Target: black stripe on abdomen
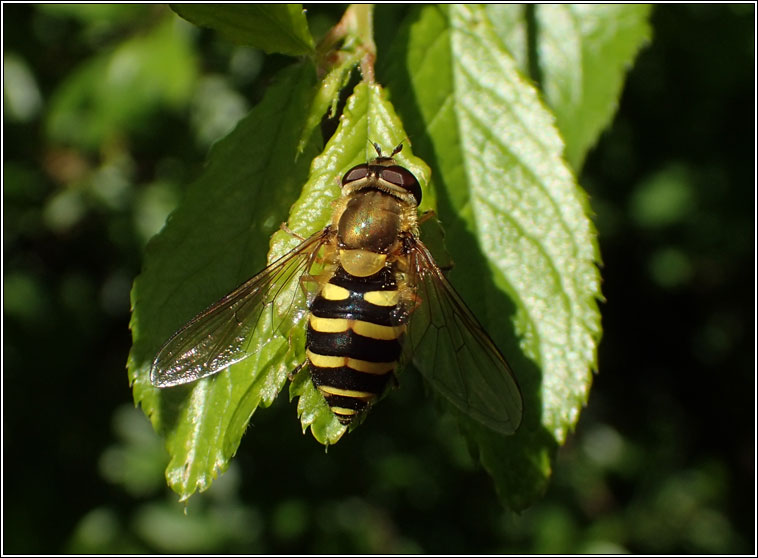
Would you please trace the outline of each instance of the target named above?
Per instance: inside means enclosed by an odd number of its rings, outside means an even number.
[[[366,277],[358,277],[348,274],[340,265],[328,282],[342,287],[352,292],[359,293],[364,293],[370,291],[388,291],[397,290],[397,285],[392,270],[386,267],[374,275]]]
[[[316,387],[325,386],[329,386],[344,390],[364,392],[369,392],[376,395],[382,393],[388,382],[390,375],[389,373],[381,374],[369,374],[359,372],[347,366],[340,366],[342,367],[328,368],[318,367],[319,372],[316,376],[312,374],[314,384]]]
[[[307,334],[307,347],[314,353],[326,356],[342,356],[372,362],[390,362],[398,359],[402,351],[402,347],[399,339],[382,340],[361,336],[350,330],[338,333],[324,333],[313,330],[309,323]]]
[[[328,300],[319,296],[313,302],[310,310],[313,315],[320,317],[354,319],[387,326],[394,325],[397,321],[394,315],[396,311],[394,306],[377,306],[366,303],[364,299],[364,293],[352,292],[347,299],[339,300]]]

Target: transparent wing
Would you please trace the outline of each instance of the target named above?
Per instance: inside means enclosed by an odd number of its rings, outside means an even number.
[[[502,434],[513,434],[521,423],[523,403],[519,387],[508,364],[483,328],[445,277],[426,247],[417,239],[410,241],[410,263],[407,280],[416,293],[415,308],[407,308],[410,313],[406,337],[406,345],[412,356],[414,364],[426,378],[434,389],[462,412],[486,426]]]
[[[317,253],[329,234],[323,231],[305,240],[297,247],[227,295],[193,318],[165,343],[153,361],[150,373],[151,383],[158,387],[168,387],[187,383],[215,374],[252,354],[286,327],[294,325],[302,319],[306,311],[305,292],[297,282],[304,272],[310,268]],[[255,336],[254,332],[263,332],[263,336]]]

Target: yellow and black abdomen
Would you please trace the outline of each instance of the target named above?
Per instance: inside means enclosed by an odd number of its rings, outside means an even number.
[[[393,272],[387,267],[369,277],[357,277],[349,274],[340,266],[311,304],[306,346],[313,383],[324,396],[331,409],[343,424],[349,424],[355,416],[367,409],[384,390],[396,367],[402,350],[402,337],[405,327],[398,318],[402,313],[398,310],[399,294]]]

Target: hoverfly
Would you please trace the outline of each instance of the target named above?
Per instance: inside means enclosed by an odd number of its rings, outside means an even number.
[[[465,414],[497,432],[511,434],[520,426],[523,399],[507,362],[443,274],[419,236],[418,208],[422,194],[419,182],[409,170],[397,164],[394,157],[402,148],[402,143],[387,157],[376,143],[377,158],[349,169],[341,180],[342,196],[336,200],[331,223],[188,322],[163,345],[153,362],[150,374],[152,384],[161,388],[185,384],[219,372],[251,355],[250,339],[259,328],[287,337],[287,329],[306,321],[306,361],[313,383],[341,423],[347,425],[366,412],[385,391],[398,368],[412,359],[434,389]]]

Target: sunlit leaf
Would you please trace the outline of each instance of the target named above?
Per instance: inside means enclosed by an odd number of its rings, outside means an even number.
[[[446,241],[456,263],[450,278],[510,360],[525,395],[525,419],[516,436],[502,437],[461,416],[461,424],[478,451],[480,460],[493,477],[500,493],[514,508],[523,509],[545,489],[554,451],[574,426],[588,393],[600,330],[596,298],[600,296],[599,275],[595,264],[599,256],[585,196],[562,158],[563,145],[548,111],[542,106],[534,88],[525,80],[493,29],[483,9],[474,6],[424,7],[398,36],[395,45],[408,51],[390,53],[386,79],[396,105],[419,153],[425,155],[434,172],[440,218],[447,231]]]
[[[486,5],[486,13],[496,33],[517,63],[523,74],[538,80],[546,102],[556,116],[556,124],[565,142],[566,157],[576,171],[580,170],[588,150],[593,147],[602,131],[608,126],[615,114],[626,74],[639,50],[650,39],[651,33],[648,18],[652,6],[641,4],[545,4],[530,6],[506,4]]]
[[[535,8],[534,6],[523,4],[498,3],[485,5],[485,12],[492,25],[493,31],[497,34],[523,74],[529,76],[530,51],[529,53],[530,40],[535,38],[529,36],[530,29],[527,10]]]
[[[652,6],[643,4],[543,4],[536,7],[538,56],[545,99],[556,116],[556,124],[566,144],[566,157],[576,171],[580,170],[586,154],[615,115],[626,75],[641,46],[650,40],[651,30],[647,20]]]

